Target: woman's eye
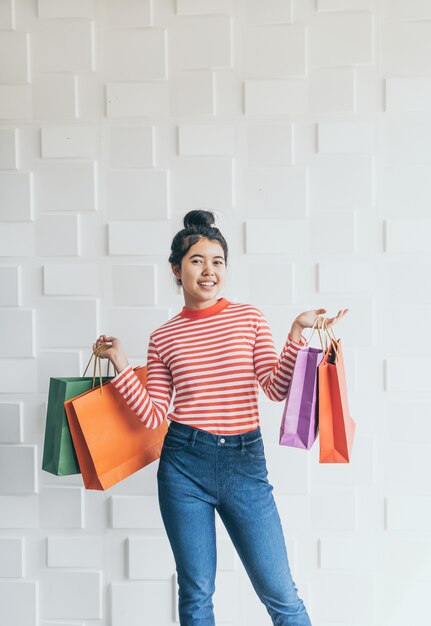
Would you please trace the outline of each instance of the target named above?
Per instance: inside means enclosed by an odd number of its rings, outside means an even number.
[[[191,262],[193,263],[200,263],[200,260],[196,259]],[[223,262],[221,261],[217,261],[216,264],[221,265],[223,265]]]

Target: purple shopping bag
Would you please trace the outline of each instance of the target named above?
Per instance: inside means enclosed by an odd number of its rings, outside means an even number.
[[[316,392],[317,394],[317,369],[324,356],[323,349],[307,347],[298,351],[293,373],[285,403],[280,430],[279,444],[299,448],[310,449],[316,439],[318,430]]]

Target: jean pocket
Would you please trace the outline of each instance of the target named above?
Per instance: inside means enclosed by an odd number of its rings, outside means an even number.
[[[179,450],[183,449],[188,446],[191,442],[190,438],[186,439],[182,436],[170,430],[168,430],[164,438],[163,447],[169,450]]]
[[[245,441],[243,447],[244,451],[250,456],[254,458],[265,458],[263,439],[264,438],[260,437],[250,441]]]

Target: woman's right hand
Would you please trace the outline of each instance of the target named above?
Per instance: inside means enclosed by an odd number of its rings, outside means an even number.
[[[101,358],[108,358],[117,372],[119,372],[129,365],[127,357],[119,339],[115,337],[106,335],[101,335],[93,345],[93,353]],[[102,347],[105,349],[98,351]]]
[[[101,335],[96,341],[93,345],[93,353],[101,358],[106,358],[113,362],[118,355],[123,351],[120,340],[114,337],[105,335]],[[98,351],[101,347],[105,348],[99,352]]]

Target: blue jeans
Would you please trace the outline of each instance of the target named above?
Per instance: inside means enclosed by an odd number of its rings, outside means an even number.
[[[221,518],[258,596],[266,608],[275,626],[311,626],[311,622],[291,575],[281,522],[272,492],[273,487],[268,481],[264,447],[260,428],[242,434],[230,435],[217,435],[171,420],[162,448],[157,474],[159,505],[163,521],[176,563],[178,586],[178,607],[181,626],[215,626],[212,597],[215,590],[216,550],[215,508]]]

